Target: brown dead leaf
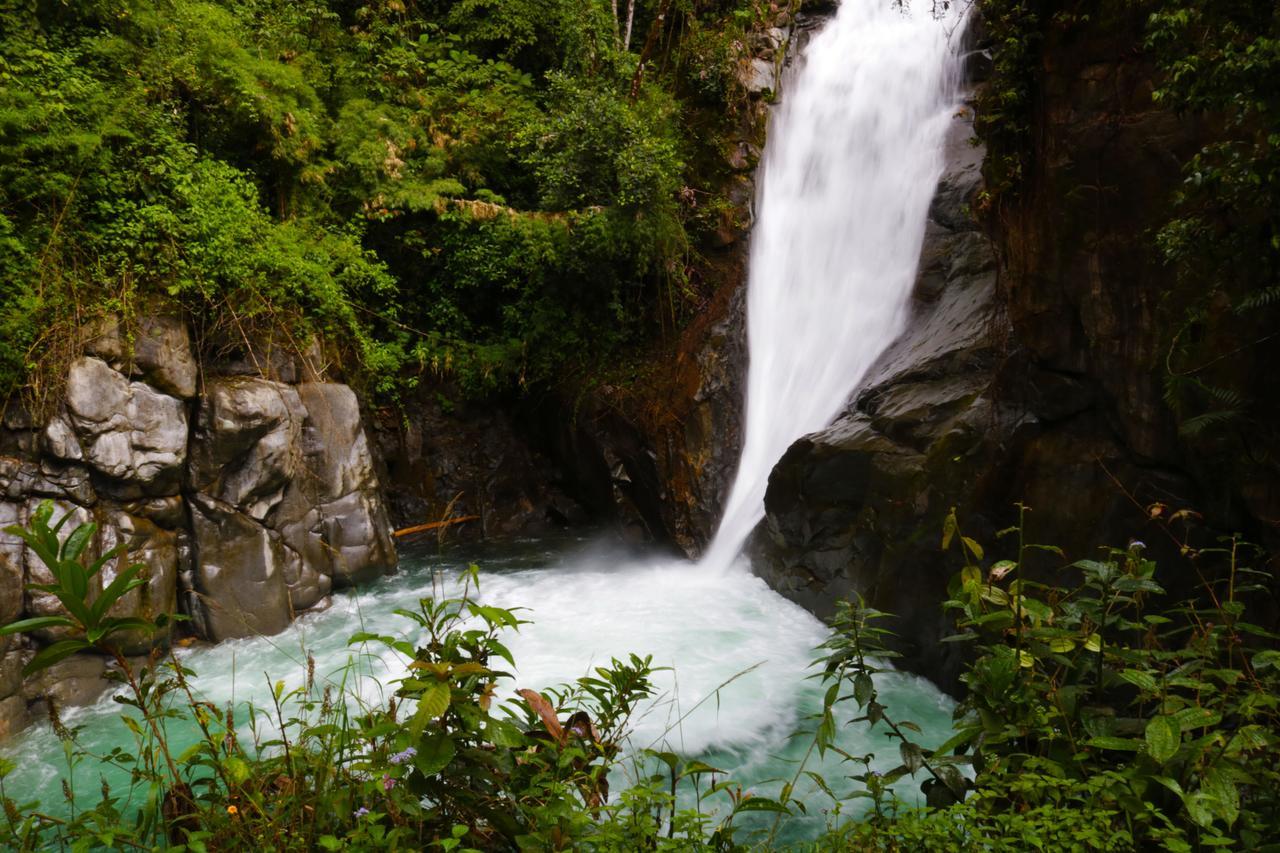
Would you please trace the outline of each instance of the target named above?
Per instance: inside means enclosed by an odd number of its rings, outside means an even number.
[[[516,692],[524,698],[531,709],[535,711],[541,719],[546,730],[559,745],[564,746],[567,741],[567,736],[559,721],[555,710],[548,700],[536,691],[529,689],[521,689]]]

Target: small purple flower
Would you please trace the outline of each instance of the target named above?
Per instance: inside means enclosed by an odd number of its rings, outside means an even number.
[[[369,813],[369,808],[362,806],[353,812],[353,816],[358,819],[363,817]]]
[[[1135,539],[1130,542],[1128,547],[1130,551],[1139,551],[1144,549],[1147,547],[1145,543],[1140,540]]]
[[[385,773],[382,779],[382,785],[385,791],[390,791],[396,786],[396,780]]]
[[[411,746],[404,750],[389,757],[388,762],[393,765],[399,765],[407,761],[416,755],[416,749]]]

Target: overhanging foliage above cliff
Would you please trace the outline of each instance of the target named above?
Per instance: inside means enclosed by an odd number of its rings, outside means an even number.
[[[511,0],[371,0],[367,2],[256,0],[95,0],[83,3],[6,0],[0,7],[0,274],[0,389],[55,382],[86,317],[107,310],[132,314],[139,300],[157,293],[182,300],[211,345],[279,329],[301,348],[316,331],[350,351],[382,390],[392,390],[424,369],[441,369],[475,389],[548,379],[571,362],[590,362],[644,333],[659,291],[682,292],[689,245],[700,237],[696,199],[716,189],[716,170],[685,167],[716,148],[748,31],[770,13],[757,0],[693,0],[633,3],[635,37],[628,48],[610,4]],[[498,204],[512,215],[485,219],[452,202]]]

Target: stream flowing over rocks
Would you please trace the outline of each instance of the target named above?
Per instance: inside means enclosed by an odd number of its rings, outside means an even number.
[[[64,389],[46,418],[9,406],[0,429],[0,525],[25,525],[42,500],[53,500],[56,518],[71,513],[65,532],[86,521],[98,524],[90,558],[126,542],[130,560],[143,563],[148,583],[121,600],[112,615],[154,618],[163,613],[188,615],[191,633],[210,642],[280,632],[301,612],[326,605],[331,591],[393,571],[398,558],[356,395],[347,385],[320,380],[305,357],[197,362],[184,319],[161,312],[142,316],[128,335],[113,321],[86,330],[85,354],[70,363]],[[24,683],[19,670],[38,646],[58,639],[56,630],[0,639],[0,737],[22,728],[45,699],[71,705],[93,700],[107,687],[105,657],[77,654]],[[17,537],[0,532],[0,622],[62,612],[60,602],[46,593],[23,591],[26,584],[52,582],[45,567]],[[124,653],[139,656],[170,636],[130,637]],[[97,589],[114,578],[114,562],[93,580]]]

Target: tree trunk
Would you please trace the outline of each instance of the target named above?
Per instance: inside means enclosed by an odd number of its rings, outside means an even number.
[[[624,50],[629,50],[630,43],[634,19],[636,0],[628,0],[628,7],[624,38],[623,43]]]

